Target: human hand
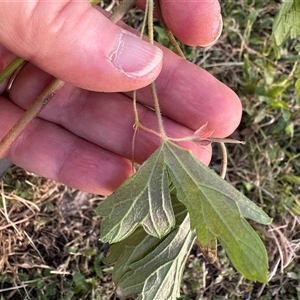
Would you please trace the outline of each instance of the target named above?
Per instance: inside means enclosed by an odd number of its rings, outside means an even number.
[[[0,37],[0,71],[17,55],[21,56],[32,63],[25,66],[17,77],[7,97],[0,96],[0,139],[7,132],[54,76],[68,82],[56,95],[13,145],[7,155],[14,163],[30,171],[85,191],[105,195],[114,191],[133,172],[131,164],[134,117],[130,90],[137,89],[147,85],[157,77],[157,89],[167,134],[172,137],[183,137],[191,134],[206,123],[208,130],[213,130],[213,137],[224,137],[232,133],[239,123],[241,115],[241,104],[236,95],[228,88],[202,69],[182,59],[163,47],[163,67],[162,63],[162,52],[157,48],[133,37],[120,27],[129,29],[124,25],[117,26],[108,21],[98,9],[90,7],[89,2],[59,2],[53,3],[37,1],[12,3],[0,3],[0,22],[2,30]],[[220,9],[217,1],[203,2],[176,2],[176,7],[170,2],[162,1],[162,12],[169,26],[180,39],[189,44],[207,44],[216,39],[220,31]],[[135,142],[134,160],[141,164],[159,146],[159,137],[140,129]],[[157,124],[154,112],[146,106],[152,105],[149,89],[145,88],[138,91],[138,107],[141,123],[157,131]],[[210,146],[200,147],[186,141],[182,145],[192,150],[195,155],[205,163],[209,163],[211,156]],[[186,27],[177,27],[178,22],[172,22],[172,17],[184,20]],[[122,50],[122,56],[112,55],[117,49]],[[122,45],[115,46],[126,32]],[[126,64],[121,68],[121,59],[124,55]],[[113,57],[117,57],[117,63],[113,63]],[[135,53],[131,48],[139,49]],[[130,64],[137,60],[137,65]],[[3,84],[0,89],[5,90]]]

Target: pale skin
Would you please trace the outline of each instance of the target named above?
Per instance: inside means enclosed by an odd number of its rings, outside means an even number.
[[[115,54],[120,48],[118,42],[122,33],[127,37],[127,27],[121,24],[116,25],[109,22],[101,10],[91,7],[88,1],[69,1],[52,3],[40,1],[0,3],[0,25],[2,29],[0,35],[0,71],[17,55],[31,62],[22,69],[8,95],[0,95],[0,139],[4,136],[54,76],[68,82],[23,133],[10,149],[6,156],[16,164],[32,172],[88,192],[106,195],[111,193],[134,172],[131,162],[134,117],[130,90],[142,88],[137,94],[139,117],[142,124],[157,131],[157,122],[154,112],[145,106],[153,106],[149,90],[146,86],[156,78],[158,96],[164,118],[164,124],[167,135],[178,138],[188,136],[205,124],[208,131],[213,131],[213,137],[225,137],[231,134],[239,124],[241,116],[241,103],[235,93],[204,70],[184,60],[163,47],[146,46],[146,42],[132,40],[139,44],[143,59],[136,59],[137,55],[130,52],[126,47],[122,48],[122,55],[126,58],[124,69],[120,68],[118,58]],[[181,2],[161,1],[161,8],[166,22],[175,35],[184,42],[193,45],[206,45],[214,41],[220,33],[220,9],[218,1],[186,1]],[[159,137],[139,129],[135,142],[134,160],[139,163],[144,162],[159,145]],[[208,164],[211,158],[211,146],[198,146],[190,142],[180,144],[191,150],[203,163]],[[184,20],[185,26],[179,26],[177,20]],[[137,65],[125,64],[131,60],[137,61]],[[5,82],[0,87],[0,93],[5,90]],[[116,56],[118,61],[111,62]]]

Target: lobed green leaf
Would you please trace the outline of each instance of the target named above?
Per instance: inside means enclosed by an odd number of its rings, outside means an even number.
[[[113,194],[100,204],[96,210],[97,214],[104,217],[101,228],[101,241],[106,242],[115,243],[125,238],[135,231],[138,226],[142,225],[146,232],[153,236],[160,238],[166,235],[175,225],[175,219],[171,203],[168,178],[167,176],[166,167],[162,153],[163,145],[139,168],[137,173],[130,178]]]
[[[289,38],[295,39],[300,36],[300,4],[299,0],[292,0],[288,1],[285,1],[281,4],[279,12],[273,24],[273,36],[278,47],[285,41]]]
[[[170,232],[175,225],[186,222],[186,209],[190,217],[189,237],[194,236],[191,230],[195,230],[202,250],[211,263],[216,259],[217,238],[220,241],[236,269],[247,278],[256,281],[267,282],[268,261],[265,247],[256,233],[244,218],[248,218],[263,224],[268,224],[272,221],[263,211],[228,183],[194,157],[191,152],[183,149],[168,141],[164,141],[161,146],[139,169],[135,175],[128,180],[112,195],[105,200],[97,209],[97,213],[104,217],[101,228],[101,240],[112,243],[122,241],[111,247],[111,253],[107,259],[111,262],[117,261],[114,274],[114,280],[118,283],[120,296],[144,292],[140,295],[152,295],[149,299],[153,298],[163,282],[167,287],[170,281],[176,287],[179,269],[183,260],[183,250],[168,247],[175,241],[176,229]],[[169,290],[171,297],[175,297],[174,290]],[[175,201],[176,197],[184,206]],[[173,208],[177,214],[175,219]],[[178,245],[182,245],[179,238]],[[187,249],[186,245],[181,249]]]
[[[110,256],[115,257],[121,255],[114,268],[113,275],[113,279],[117,286],[117,293],[119,297],[125,297],[136,294],[140,294],[137,299],[153,300],[166,299],[178,299],[180,288],[180,284],[186,260],[193,245],[195,240],[195,234],[190,229],[190,221],[187,214],[182,223],[174,229],[163,239],[158,239],[148,235],[140,228],[129,238],[114,245],[110,248]],[[139,237],[142,237],[138,243],[132,241],[138,241]],[[124,249],[120,253],[120,249]]]
[[[267,254],[264,246],[259,237],[249,224],[245,221],[244,216],[267,225],[271,220],[261,209],[257,207],[229,184],[195,158],[190,151],[185,150],[169,142],[165,142],[165,147],[164,151],[168,172],[177,191],[177,196],[180,201],[185,204],[190,215],[191,219],[191,228],[196,230],[197,236],[201,245],[210,249],[215,237],[220,241],[236,269],[243,274],[246,278],[256,281],[267,282],[268,263]]]
[[[209,187],[211,191],[216,193],[217,199],[224,198],[224,201],[228,201],[231,203],[236,203],[242,215],[247,218],[262,224],[270,224],[272,220],[265,212],[232,186],[213,171],[194,157],[190,151],[181,148],[170,142],[165,142],[164,154],[165,156],[165,162],[168,167],[168,172],[174,175],[172,179],[176,179],[176,174],[180,174],[181,178],[179,183],[177,179],[176,182],[184,189],[193,189],[196,191],[202,187]],[[174,166],[178,170],[174,171]]]

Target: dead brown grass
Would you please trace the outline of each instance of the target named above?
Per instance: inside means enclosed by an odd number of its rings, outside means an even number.
[[[85,274],[91,273],[90,265],[94,257],[101,252],[106,250],[106,246],[98,242],[100,226],[100,220],[95,216],[94,209],[103,198],[68,188],[51,180],[44,179],[14,167],[2,182],[1,195],[2,203],[0,210],[0,275],[7,275],[10,279],[11,285],[7,282],[0,286],[0,293],[16,286],[15,294],[18,286],[26,287],[20,280],[19,275],[28,273],[32,270],[38,270],[49,269],[49,275],[56,276],[57,284],[62,284],[65,276],[73,274],[75,269]],[[10,291],[6,299],[13,299],[14,293]],[[26,198],[22,197],[22,193],[26,193]],[[91,251],[91,255],[86,254]]]

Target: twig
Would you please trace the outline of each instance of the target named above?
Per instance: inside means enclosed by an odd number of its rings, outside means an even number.
[[[57,90],[59,90],[64,84],[63,80],[54,79],[38,97],[34,103],[31,106],[18,121],[11,129],[7,134],[0,142],[0,158],[4,157],[4,156],[10,147],[14,142],[20,135],[28,125],[38,114],[47,104],[54,96]]]
[[[160,135],[164,138],[166,138],[165,130],[164,130],[162,117],[160,107],[156,90],[155,84],[153,81],[151,84],[151,90],[154,106],[154,108],[156,115],[158,123]],[[154,37],[153,22],[154,2],[153,0],[148,0],[148,32],[149,42],[154,45]]]
[[[169,29],[162,16],[160,5],[160,1],[159,0],[155,0],[155,3],[156,11],[159,16],[160,20],[172,46],[174,47],[175,53],[176,53],[180,56],[185,59],[185,56],[174,36],[170,29]]]
[[[227,157],[227,150],[224,142],[220,142],[218,143],[221,150],[222,158],[220,172],[220,177],[223,179],[225,179],[226,174],[227,170],[227,166],[228,162]]]

